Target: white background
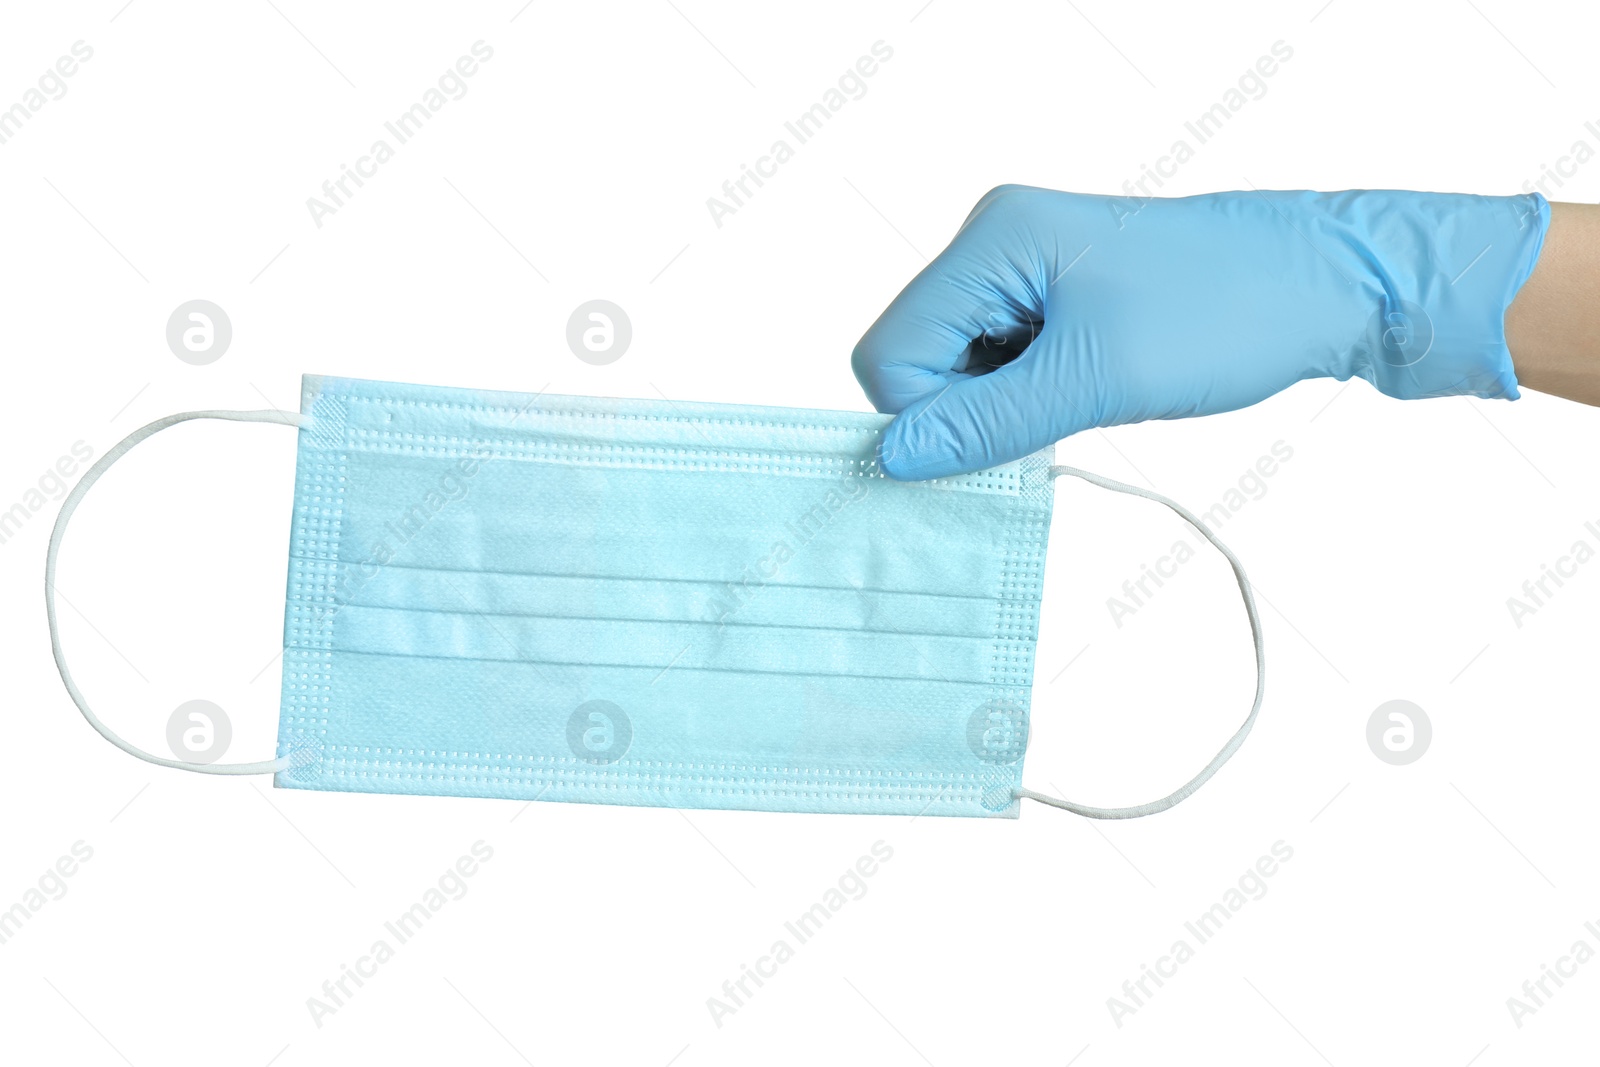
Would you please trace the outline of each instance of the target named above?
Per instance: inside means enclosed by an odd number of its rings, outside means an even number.
[[[1592,1054],[1600,961],[1586,965],[1518,1028],[1505,1002],[1600,920],[1592,666],[1600,563],[1588,564],[1519,629],[1505,602],[1600,520],[1592,473],[1597,414],[1558,399],[1392,401],[1362,383],[1307,382],[1245,413],[1081,435],[1059,447],[1064,460],[1209,508],[1278,440],[1294,454],[1221,532],[1260,585],[1269,657],[1268,697],[1254,736],[1200,794],[1161,817],[1102,825],[1028,804],[1019,822],[701,812],[302,792],[145,766],[97,738],[65,697],[48,654],[40,582],[54,499],[0,546],[7,642],[0,909],[17,902],[79,840],[94,853],[0,950],[0,1055],[13,1062],[315,1064],[378,1062],[717,1064],[784,1062],[1134,1064],[1195,1057],[1287,1064],[1572,1062]],[[79,39],[95,54],[0,152],[6,408],[0,510],[20,502],[79,440],[99,455],[140,424],[184,408],[294,406],[301,372],[534,391],[866,409],[847,362],[857,336],[995,183],[1116,193],[1280,39],[1294,56],[1164,190],[1387,187],[1517,193],[1599,121],[1593,16],[1543,3],[1044,4],[978,2],[758,5],[682,0],[611,4],[326,5],[108,0],[7,10],[0,36],[0,106],[10,106]],[[212,699],[232,716],[234,761],[272,754],[294,437],[279,427],[190,423],[145,444],[109,475],[82,508],[62,556],[63,633],[88,698],[132,741],[164,752],[166,718],[184,700]],[[1203,554],[1119,629],[1104,602],[1186,530],[1162,509],[1072,483],[1059,488],[1026,781],[1094,804],[1128,804],[1164,794],[1210,757],[1249,704],[1248,634],[1224,563]],[[319,229],[305,205],[480,38],[495,54],[425,129]],[[704,204],[881,39],[894,54],[816,138],[719,229]],[[494,855],[440,914],[319,1027],[306,1005],[479,839]],[[716,1027],[706,1005],[880,839],[894,858],[738,1012]],[[1107,1004],[1280,839],[1294,857],[1139,1010],[1115,1023]],[[182,364],[165,345],[168,314],[195,297],[221,304],[234,324],[232,348],[209,367]],[[635,340],[616,364],[591,367],[566,349],[566,317],[592,297],[626,308]],[[1390,767],[1367,749],[1367,717],[1397,697],[1426,709],[1434,742],[1417,763]],[[1590,162],[1552,198],[1595,200],[1600,162]]]

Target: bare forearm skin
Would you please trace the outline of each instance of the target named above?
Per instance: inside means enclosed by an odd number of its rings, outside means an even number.
[[[1550,223],[1538,264],[1505,315],[1506,338],[1520,386],[1600,407],[1600,205],[1552,203]]]

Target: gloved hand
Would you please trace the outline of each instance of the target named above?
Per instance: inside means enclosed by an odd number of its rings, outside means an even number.
[[[1549,204],[1538,194],[1504,197],[1395,191],[1227,192],[1178,199],[1107,197],[1003,185],[981,199],[950,245],[905,288],[860,340],[852,356],[855,375],[878,410],[900,414],[884,434],[878,459],[889,476],[910,481],[967,472],[1013,460],[1086,428],[1217,413],[1249,406],[1304,378],[1361,376],[1389,395],[1405,399],[1459,394],[1516,399],[1519,393],[1503,330],[1503,314],[1535,264],[1549,220]]]

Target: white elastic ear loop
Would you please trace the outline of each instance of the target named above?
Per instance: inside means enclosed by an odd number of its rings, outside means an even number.
[[[251,763],[223,764],[203,764],[160,757],[146,752],[126,741],[98,719],[77,687],[68,668],[60,642],[55,597],[55,578],[59,548],[71,516],[91,486],[114,462],[145,438],[178,423],[195,419],[214,419],[244,422],[269,422],[299,427],[308,419],[298,413],[270,409],[250,411],[208,410],[178,413],[162,418],[135,431],[111,449],[91,466],[64,501],[49,540],[45,574],[45,596],[52,653],[67,691],[89,724],[109,741],[127,753],[157,765],[213,774],[250,774],[273,773],[286,769],[291,764],[288,757]]]
[[[1253,705],[1241,726],[1209,763],[1185,785],[1162,799],[1130,807],[1102,808],[1079,804],[1023,788],[1016,791],[1015,796],[1027,798],[1093,818],[1120,819],[1140,817],[1169,809],[1192,794],[1235,754],[1252,728],[1263,700],[1265,677],[1263,635],[1257,610],[1247,576],[1240,561],[1196,516],[1174,501],[1157,493],[1068,466],[1058,465],[1049,468],[1050,477],[1070,475],[1107,489],[1145,498],[1162,504],[1178,514],[1224,555],[1234,572],[1246,609],[1253,637],[1256,663],[1256,687]]]

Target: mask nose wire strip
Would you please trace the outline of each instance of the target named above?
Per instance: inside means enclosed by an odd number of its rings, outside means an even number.
[[[1068,466],[1056,465],[1049,468],[1051,479],[1064,475],[1070,475],[1106,489],[1141,497],[1162,504],[1176,513],[1192,526],[1227,559],[1235,575],[1248,617],[1253,639],[1256,663],[1256,687],[1253,705],[1241,726],[1205,767],[1183,786],[1164,798],[1131,807],[1103,808],[1085,805],[1022,788],[1016,791],[1016,795],[1092,818],[1121,819],[1140,817],[1169,809],[1192,794],[1236,753],[1253,727],[1263,700],[1265,679],[1263,636],[1258,612],[1247,576],[1239,559],[1193,514],[1175,501],[1156,493]]]
[[[310,420],[298,413],[268,409],[251,411],[201,410],[168,415],[135,431],[116,445],[91,466],[64,501],[50,537],[45,567],[45,597],[52,652],[65,688],[89,724],[110,742],[129,754],[156,765],[212,774],[252,774],[273,773],[286,769],[291,761],[286,757],[252,763],[204,764],[160,757],[143,751],[121,737],[98,719],[77,687],[68,667],[60,642],[55,596],[55,582],[58,552],[70,518],[89,489],[110,466],[140,442],[158,432],[178,423],[196,419],[214,419],[243,422],[269,422],[298,427]]]

